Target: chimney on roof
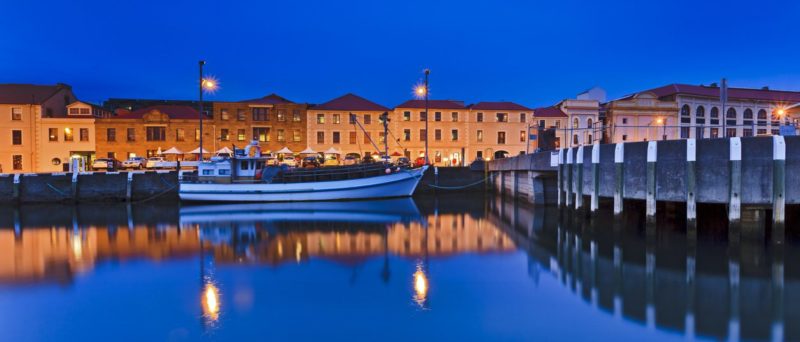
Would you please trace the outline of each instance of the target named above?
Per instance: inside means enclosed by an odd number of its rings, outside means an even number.
[[[768,91],[769,89],[769,87],[768,86],[764,86],[760,89],[763,90]]]
[[[715,82],[714,82],[710,84],[710,87],[715,88],[719,87],[717,86],[719,85]]]

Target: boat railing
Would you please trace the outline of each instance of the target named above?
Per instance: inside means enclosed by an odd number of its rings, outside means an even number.
[[[351,166],[338,166],[309,169],[304,169],[298,168],[279,173],[272,181],[272,183],[289,183],[308,182],[355,179],[377,176],[386,174],[386,169],[394,170],[396,166],[390,164],[378,163],[370,163]]]

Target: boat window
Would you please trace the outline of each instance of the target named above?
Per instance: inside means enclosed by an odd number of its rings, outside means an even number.
[[[256,169],[262,169],[264,166],[264,162],[262,161],[258,161],[256,164]]]
[[[220,169],[219,171],[218,169],[218,174],[221,175],[229,175],[231,174],[230,169]]]
[[[213,175],[213,170],[208,169],[204,169],[206,170],[203,170],[203,175]]]
[[[241,161],[240,165],[240,169],[243,170],[248,170],[248,161]]]

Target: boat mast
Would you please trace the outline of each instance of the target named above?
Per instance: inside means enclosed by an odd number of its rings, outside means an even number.
[[[389,117],[388,112],[384,112],[380,117],[381,117],[383,123],[384,129],[384,157],[387,158],[389,157],[388,150],[388,131]]]

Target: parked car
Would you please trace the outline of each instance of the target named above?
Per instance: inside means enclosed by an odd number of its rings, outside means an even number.
[[[92,164],[92,170],[116,170],[121,168],[121,164],[118,160],[111,158],[99,158],[94,160]]]
[[[348,153],[344,158],[342,162],[343,165],[354,165],[358,164],[360,159],[360,155],[356,153]]]
[[[339,156],[337,155],[329,155],[324,158],[323,166],[339,166],[340,164]]]
[[[366,155],[361,159],[360,163],[364,164],[367,163],[374,163],[375,161],[372,155]]]
[[[153,169],[158,167],[158,163],[164,162],[166,160],[162,157],[149,157],[146,162],[145,167],[149,169]]]
[[[310,156],[302,159],[301,163],[301,167],[306,168],[316,168],[320,167],[320,163],[318,158],[314,156]]]
[[[399,157],[396,162],[397,165],[407,167],[411,165],[411,162],[409,158],[405,157]]]
[[[146,163],[146,159],[142,157],[132,157],[122,162],[122,167],[128,169],[132,168],[133,169],[141,169],[145,167]]]

